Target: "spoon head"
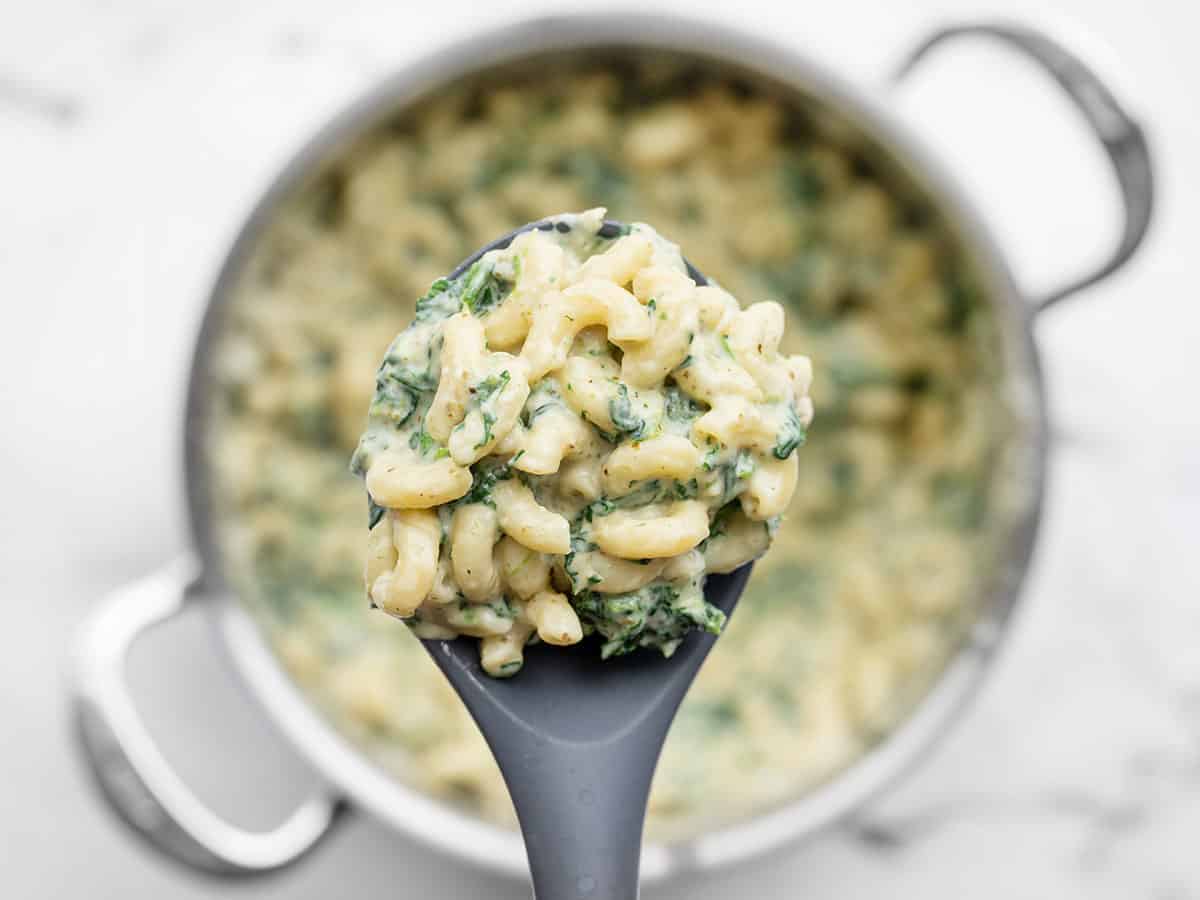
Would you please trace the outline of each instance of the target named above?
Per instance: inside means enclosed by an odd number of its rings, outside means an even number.
[[[641,649],[615,659],[602,660],[597,640],[589,639],[567,648],[536,644],[526,647],[524,668],[512,679],[497,679],[485,674],[479,662],[478,642],[474,639],[425,640],[423,644],[458,692],[490,742],[495,740],[497,730],[527,732],[539,738],[581,744],[617,739],[633,728],[655,728],[664,734],[692,680],[717,638],[698,630],[687,635],[671,657],[665,658],[656,650]],[[709,576],[705,587],[706,599],[730,615],[750,575],[750,564],[730,574]],[[506,248],[517,235],[533,229],[569,231],[570,223],[552,218],[525,225],[481,248],[456,268],[449,278],[457,278],[489,250]],[[626,230],[622,223],[605,219],[599,236],[615,238]],[[703,274],[685,260],[689,275],[698,285],[708,284]]]

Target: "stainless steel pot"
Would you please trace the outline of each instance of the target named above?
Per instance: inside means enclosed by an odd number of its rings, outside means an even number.
[[[215,312],[227,299],[243,261],[282,196],[337,148],[425,92],[458,77],[549,51],[623,48],[672,50],[762,75],[843,117],[888,152],[897,166],[929,195],[960,234],[983,276],[1003,337],[1011,400],[1019,414],[1016,469],[1023,474],[1003,576],[986,602],[971,636],[915,711],[891,736],[833,780],[772,812],[680,844],[645,846],[642,870],[647,879],[743,859],[812,833],[852,810],[917,759],[970,697],[1004,633],[1032,550],[1043,494],[1046,442],[1042,381],[1031,330],[1033,315],[1117,270],[1136,250],[1149,224],[1153,196],[1150,157],[1141,129],[1091,69],[1056,41],[1023,26],[978,23],[938,30],[917,47],[896,71],[900,79],[934,48],[954,38],[979,36],[999,41],[1042,65],[1082,112],[1113,164],[1125,203],[1121,242],[1095,270],[1039,298],[1022,297],[998,248],[964,196],[916,139],[878,103],[793,51],[716,26],[672,18],[596,15],[539,20],[501,29],[448,49],[388,79],[324,130],[288,165],[245,224],[216,282],[193,364],[186,421],[186,470],[194,552],[107,597],[80,635],[74,689],[82,748],[108,801],[134,830],[167,855],[198,869],[225,875],[250,875],[289,866],[315,847],[351,805],[366,809],[399,830],[457,856],[516,875],[526,871],[519,835],[457,811],[395,780],[373,764],[322,718],[284,672],[256,626],[225,584],[216,559],[207,480],[210,476],[202,453],[208,351],[217,331]],[[268,715],[329,783],[275,829],[252,834],[225,822],[201,803],[165,762],[131,702],[122,674],[128,649],[140,636],[195,603],[211,612],[235,666]]]

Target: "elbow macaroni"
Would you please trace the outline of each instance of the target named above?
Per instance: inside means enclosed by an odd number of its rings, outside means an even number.
[[[706,571],[728,571],[761,555],[797,484],[795,452],[811,419],[808,360],[779,354],[784,311],[773,302],[743,308],[723,290],[693,283],[678,249],[641,223],[616,231],[599,209],[559,219],[519,235],[506,249],[490,251],[454,282],[443,279],[418,303],[416,321],[393,341],[378,376],[376,398],[352,466],[363,475],[377,521],[368,538],[367,588],[374,605],[409,622],[419,635],[465,634],[481,638],[481,665],[494,676],[518,671],[528,639],[565,647],[598,632],[605,657],[650,645],[669,655],[692,628],[719,632],[725,616],[703,598]]]

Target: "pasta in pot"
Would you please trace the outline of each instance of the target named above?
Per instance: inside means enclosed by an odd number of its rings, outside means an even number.
[[[598,632],[604,658],[651,646],[670,656],[690,629],[720,633],[726,616],[703,598],[709,560],[727,572],[763,553],[797,485],[795,454],[813,417],[808,358],[778,353],[785,325],[782,307],[768,300],[743,309],[734,298],[712,285],[697,287],[676,247],[643,223],[615,229],[597,208],[580,215],[562,215],[516,236],[508,247],[487,252],[456,280],[439,279],[417,303],[414,322],[392,342],[377,376],[376,393],[351,468],[364,477],[372,510],[365,584],[372,605],[407,621],[420,637],[479,636],[483,668],[493,676],[511,676],[521,669],[527,639],[566,647]],[[502,561],[520,553],[539,554],[535,584]],[[759,523],[748,540],[710,526],[736,515],[738,523]]]
[[[647,828],[657,838],[685,836],[795,796],[851,764],[907,714],[963,639],[1005,540],[998,504],[1012,419],[1003,392],[995,325],[967,255],[927,200],[826,114],[724,70],[656,53],[653,61],[598,60],[581,53],[448,86],[359,140],[286,201],[252,247],[213,348],[207,455],[223,569],[286,667],[331,724],[394,778],[495,822],[514,822],[502,779],[470,716],[409,630],[363,610],[363,565],[390,568],[391,539],[363,542],[362,485],[345,467],[360,435],[379,360],[431,282],[492,237],[559,211],[605,205],[614,219],[650,221],[686,246],[689,259],[737,297],[778,299],[787,311],[782,350],[812,357],[817,417],[803,447],[794,496],[776,533],[737,506],[713,520],[703,554],[642,564],[598,552],[576,553],[571,568],[623,595],[696,565],[722,572],[773,543],[680,709],[656,773]],[[578,460],[578,449],[597,438],[575,409],[605,410],[598,397],[581,395],[575,407],[547,410],[530,424],[520,470],[535,476],[557,471],[560,489],[583,504],[624,492],[640,461],[610,453],[607,473]],[[560,592],[549,555],[504,536],[492,556],[496,573],[524,605],[543,592]],[[529,300],[516,290],[483,321],[488,348],[515,354],[528,327]],[[477,621],[484,660],[510,658],[538,626],[524,617],[503,634],[486,634],[501,622],[494,610]],[[456,566],[472,569],[482,593],[494,577],[451,546],[438,559],[432,590],[443,598]],[[671,291],[677,272],[635,277],[632,294],[654,296],[669,318],[682,320]],[[633,388],[663,378],[656,354],[624,353],[617,375]],[[657,438],[664,479],[693,462],[671,432]],[[696,322],[710,329],[724,312],[721,292],[700,287]],[[723,435],[738,420],[736,402],[709,409],[704,427]],[[390,415],[400,424],[410,412],[403,386],[393,386]],[[457,525],[465,533],[493,526],[478,510]],[[558,264],[553,252],[524,260],[523,272]],[[582,378],[597,370],[567,359]],[[745,337],[774,327],[765,317]],[[550,615],[546,634],[565,633]]]

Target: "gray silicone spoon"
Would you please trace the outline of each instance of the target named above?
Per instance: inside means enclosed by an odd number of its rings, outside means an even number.
[[[463,700],[494,753],[515,806],[526,847],[536,900],[637,900],[640,854],[648,793],[661,748],[678,707],[716,638],[700,631],[688,635],[670,659],[654,651],[644,650],[602,662],[597,644],[589,639],[571,648],[529,646],[523,671],[511,679],[495,679],[482,672],[476,640],[425,641],[426,648]],[[706,598],[730,615],[750,574],[749,564],[731,574],[708,577]],[[450,275],[457,278],[487,250],[506,247],[515,235],[531,228],[563,228],[566,223],[549,221],[529,224],[481,249]],[[620,223],[605,222],[609,235],[619,233]],[[689,274],[702,285],[705,278],[689,264]]]

